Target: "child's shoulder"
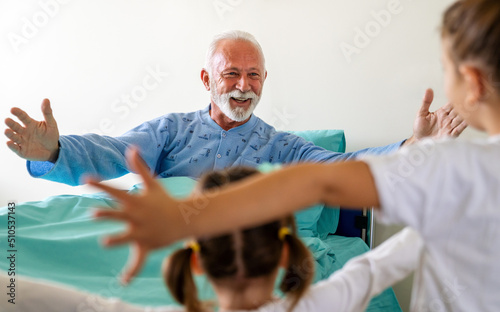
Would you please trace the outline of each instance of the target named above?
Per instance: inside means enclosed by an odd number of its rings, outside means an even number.
[[[484,152],[493,152],[497,153],[500,152],[500,136],[495,136],[495,137],[468,139],[457,139],[448,137],[439,139],[426,139],[408,147],[411,152],[413,150],[432,151],[444,153],[462,152],[466,154],[474,154]]]
[[[446,138],[436,141],[435,144],[438,149],[443,151],[447,150],[460,151],[464,153],[471,154],[484,153],[491,152],[496,153],[500,152],[500,136],[493,137],[480,138],[468,139],[462,139]]]
[[[500,173],[500,162],[497,161],[500,159],[500,136],[495,137],[468,139],[445,139],[433,142],[435,144],[427,146],[428,153],[435,153],[437,157],[438,161],[443,161],[450,164],[462,166],[469,170],[472,168],[485,170],[495,174]]]
[[[441,168],[445,170],[451,169],[456,171],[469,170],[472,168],[482,169],[500,174],[500,162],[496,161],[500,158],[500,136],[495,137],[468,139],[461,138],[459,139],[448,138],[438,139],[425,139],[411,145],[402,147],[398,152],[392,155],[388,155],[385,161],[396,165],[403,162],[420,165],[424,163],[431,167]]]

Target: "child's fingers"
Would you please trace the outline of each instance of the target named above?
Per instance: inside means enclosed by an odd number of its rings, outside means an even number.
[[[102,190],[106,192],[115,198],[119,200],[125,201],[133,199],[133,196],[132,196],[125,191],[103,184],[92,178],[85,178],[85,183]]]
[[[122,245],[130,242],[133,240],[132,236],[130,232],[125,232],[112,236],[105,237],[103,240],[103,244],[107,247],[110,247]]]
[[[128,165],[132,171],[138,173],[142,178],[144,182],[146,188],[150,188],[154,186],[156,182],[151,175],[150,170],[141,157],[140,157],[138,149],[134,147],[128,149],[126,155]]]
[[[93,214],[94,218],[101,219],[107,219],[125,221],[129,221],[129,219],[126,214],[126,213],[120,210],[116,210],[104,209],[100,207]]]
[[[129,260],[129,264],[127,264],[127,267],[123,274],[122,281],[124,284],[128,284],[134,276],[135,277],[140,271],[145,261],[148,252],[147,249],[139,247],[134,248],[132,252]]]

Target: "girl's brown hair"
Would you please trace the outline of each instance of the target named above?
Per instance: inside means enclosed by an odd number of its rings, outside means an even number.
[[[442,37],[450,41],[450,51],[452,59],[456,65],[463,62],[468,61],[478,62],[488,77],[492,86],[499,92],[500,90],[500,59],[499,55],[500,47],[500,0],[459,0],[446,10],[443,18]]]
[[[284,277],[279,288],[291,299],[290,310],[295,306],[310,284],[314,273],[314,262],[310,252],[296,235],[294,216],[290,216],[283,220],[272,222],[264,225],[213,238],[199,239],[201,264],[209,278],[213,280],[231,279],[235,289],[244,288],[247,279],[268,276],[277,270],[285,241],[289,247],[289,263]],[[194,312],[204,311],[203,305],[198,299],[196,287],[192,276],[190,260],[193,251],[189,247],[175,252],[170,258],[164,274],[166,284],[175,299],[186,307],[187,311]],[[258,173],[256,169],[241,167],[235,167],[226,170],[209,173],[201,178],[199,185],[204,190],[220,187]],[[284,226],[290,228],[290,233],[282,239],[279,238],[279,231]]]

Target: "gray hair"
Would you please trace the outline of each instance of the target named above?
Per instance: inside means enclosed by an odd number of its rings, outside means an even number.
[[[215,36],[210,44],[206,54],[205,66],[204,68],[209,74],[211,77],[212,73],[213,58],[218,46],[219,42],[223,40],[241,40],[249,42],[254,45],[259,52],[261,56],[263,61],[264,68],[265,70],[265,60],[264,55],[262,49],[260,45],[253,35],[247,32],[239,30],[230,30],[219,34]]]

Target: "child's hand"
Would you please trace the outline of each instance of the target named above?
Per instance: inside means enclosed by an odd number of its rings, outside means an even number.
[[[140,271],[149,252],[172,243],[180,237],[176,229],[180,229],[184,223],[176,201],[167,194],[162,187],[151,175],[139,155],[137,149],[129,149],[126,156],[130,169],[140,175],[144,182],[144,189],[138,194],[130,194],[126,192],[100,183],[93,179],[87,179],[87,183],[96,187],[110,194],[120,203],[120,209],[115,210],[103,209],[99,210],[93,215],[97,218],[111,219],[127,223],[128,227],[126,231],[118,235],[105,238],[103,242],[105,246],[115,246],[127,243],[132,243],[131,256],[122,277],[122,282],[126,284]]]

